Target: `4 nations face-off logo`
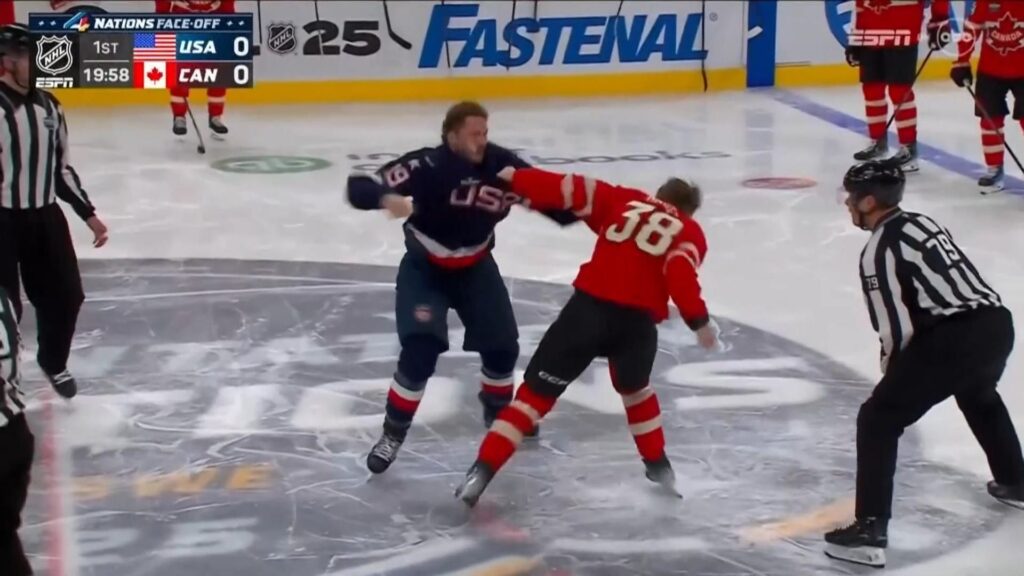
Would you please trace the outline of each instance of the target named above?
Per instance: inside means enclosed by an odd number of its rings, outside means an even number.
[[[302,55],[317,56],[321,55],[334,56],[345,54],[353,56],[369,56],[378,53],[382,46],[381,23],[375,20],[351,20],[338,24],[327,19],[305,23],[301,28],[306,37],[300,42],[299,30],[293,22],[272,22],[267,25],[266,47],[272,52],[281,55],[292,54],[300,50]],[[388,20],[385,25],[388,38],[405,50],[411,50],[412,44],[393,30]]]
[[[36,56],[35,60],[37,72],[35,82],[35,88],[70,88],[74,86],[74,78],[69,76],[61,76],[71,69],[74,64],[74,58],[72,52],[72,41],[66,36],[43,36],[36,41]]]

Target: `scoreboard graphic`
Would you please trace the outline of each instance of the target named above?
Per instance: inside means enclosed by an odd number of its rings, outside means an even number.
[[[36,88],[119,88],[164,89],[176,87],[205,88],[251,88],[253,84],[253,14],[142,14],[120,13],[94,14],[81,12],[72,14],[33,13],[28,17],[33,43],[32,80]]]

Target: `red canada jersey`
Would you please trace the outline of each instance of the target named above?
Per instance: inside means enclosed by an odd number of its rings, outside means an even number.
[[[897,31],[908,30],[912,33],[911,45],[916,45],[920,40],[920,34],[922,27],[925,10],[925,0],[856,0],[853,28],[860,31],[875,30],[893,30]],[[931,19],[938,21],[948,19],[950,9],[949,0],[932,0],[931,5]]]
[[[964,36],[960,39],[958,61],[968,62],[979,40],[982,45],[977,71],[996,77],[1015,79],[1024,77],[1024,1],[1002,1],[978,0],[974,5],[972,12],[966,21]]]
[[[570,210],[585,222],[599,236],[591,259],[582,265],[573,285],[579,290],[599,299],[649,311],[657,323],[668,318],[668,302],[671,297],[689,327],[696,329],[708,322],[708,311],[702,297],[697,272],[705,256],[707,248],[704,233],[697,222],[674,207],[638,190],[614,185],[577,175],[563,175],[534,168],[516,169],[512,184],[513,192],[523,196],[528,207],[538,210]]]
[[[156,12],[161,13],[195,13],[199,14],[208,13],[217,13],[222,14],[235,12],[234,0],[156,0]]]

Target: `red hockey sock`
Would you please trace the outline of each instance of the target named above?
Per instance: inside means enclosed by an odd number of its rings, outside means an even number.
[[[211,88],[207,90],[208,111],[209,117],[214,117],[223,115],[225,106],[226,96],[226,89],[222,88]]]
[[[629,394],[624,394],[622,397],[626,412],[629,428],[641,456],[644,460],[653,461],[662,458],[665,453],[665,440],[661,422],[661,415],[659,402],[656,393],[649,385],[639,391]]]
[[[514,389],[513,375],[511,373],[505,376],[495,377],[485,369],[481,370],[481,391],[486,402],[495,406],[505,406],[512,400]]]
[[[865,103],[866,116],[865,118],[868,125],[869,137],[873,140],[879,140],[884,136],[885,132],[884,128],[888,119],[888,105],[885,95],[885,85],[880,83],[866,83],[861,85]]]
[[[910,85],[889,85],[888,90],[890,98],[896,108],[894,122],[896,126],[900,144],[909,144],[917,141],[917,113],[915,95]]]
[[[173,116],[177,117],[181,117],[185,116],[187,112],[186,99],[189,94],[189,89],[186,87],[175,87],[170,90],[170,104]]]
[[[514,453],[526,433],[532,431],[540,420],[551,410],[558,398],[540,395],[531,388],[527,382],[518,388],[512,403],[501,411],[485,437],[479,449],[478,460],[496,472],[501,469]]]
[[[992,118],[993,123],[989,123],[984,117],[980,120],[982,141],[982,148],[986,166],[992,167],[1003,165],[1005,145],[1004,144],[1004,137],[1002,133],[1004,126],[1004,117]]]

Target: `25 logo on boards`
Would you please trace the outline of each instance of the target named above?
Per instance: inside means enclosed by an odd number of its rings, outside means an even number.
[[[380,22],[375,20],[351,20],[343,22],[341,26],[329,20],[319,20],[307,23],[301,28],[307,36],[301,44],[301,54],[306,55],[316,55],[337,56],[343,53],[354,56],[368,56],[378,53],[382,47]],[[293,23],[270,23],[267,27],[266,45],[272,52],[283,55],[295,52],[299,47],[298,34]],[[389,35],[395,43],[407,50],[411,49],[411,44],[390,30]],[[259,54],[258,47],[254,47],[254,54]]]

